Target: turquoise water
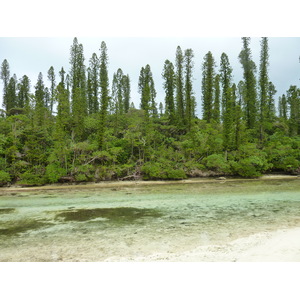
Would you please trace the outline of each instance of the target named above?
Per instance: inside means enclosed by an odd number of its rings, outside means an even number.
[[[185,251],[201,245],[221,244],[255,233],[300,226],[300,180],[296,178],[287,180],[228,180],[224,181],[206,180],[202,182],[192,181],[153,185],[140,184],[105,187],[90,187],[72,186],[68,189],[25,191],[18,192],[0,191],[0,261],[36,261],[69,260],[89,261],[104,260],[110,257],[123,257],[135,255],[149,255],[155,251],[164,252]]]

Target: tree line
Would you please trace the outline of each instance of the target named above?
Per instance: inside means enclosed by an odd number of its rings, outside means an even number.
[[[222,53],[218,67],[210,50],[204,57],[202,65],[201,100],[197,101],[193,89],[194,54],[192,49],[182,50],[179,45],[176,50],[174,63],[167,58],[162,67],[162,75],[165,100],[157,103],[155,85],[150,65],[141,67],[137,88],[140,95],[140,107],[136,108],[131,100],[131,86],[130,77],[120,67],[113,75],[111,86],[108,75],[108,50],[105,42],[101,43],[99,55],[93,53],[86,66],[83,46],[75,37],[70,48],[70,70],[68,74],[62,67],[57,75],[52,65],[47,72],[48,88],[41,72],[32,91],[30,79],[25,74],[19,81],[15,74],[11,77],[9,63],[5,58],[1,66],[1,79],[3,83],[3,108],[0,112],[0,185],[15,183],[26,185],[35,185],[60,182],[79,182],[124,179],[178,179],[201,176],[235,175],[247,177],[256,177],[267,172],[286,172],[294,174],[300,174],[300,89],[292,84],[287,92],[279,97],[278,106],[275,105],[276,88],[269,78],[269,53],[268,38],[262,38],[259,66],[252,60],[250,38],[243,37],[239,60],[243,69],[243,79],[233,83],[232,70],[228,54]],[[202,119],[196,116],[196,107],[199,103],[202,107]]]

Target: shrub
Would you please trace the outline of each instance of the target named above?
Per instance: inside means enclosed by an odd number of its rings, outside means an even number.
[[[46,178],[49,183],[54,183],[58,182],[58,180],[62,177],[67,175],[67,173],[65,169],[60,167],[55,164],[49,164],[46,168]]]
[[[206,167],[210,170],[215,171],[219,173],[225,174],[226,173],[230,173],[230,164],[225,160],[224,155],[218,154],[212,154],[203,160]]]
[[[0,186],[3,186],[9,183],[11,180],[9,173],[0,170]]]

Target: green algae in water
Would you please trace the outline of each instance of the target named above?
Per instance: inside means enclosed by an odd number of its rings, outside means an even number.
[[[37,230],[49,225],[49,224],[43,221],[37,220],[20,220],[22,221],[6,222],[0,225],[0,236],[9,237],[17,235],[21,233],[23,233],[30,230]]]
[[[106,219],[110,221],[119,222],[133,222],[144,217],[159,217],[163,215],[157,210],[153,209],[143,209],[131,207],[117,207],[115,208],[106,208],[84,209],[80,209],[60,212],[56,215],[55,219],[59,219],[63,218],[65,222],[66,221],[72,221],[83,222],[91,220],[98,218],[102,218]]]
[[[15,209],[13,208],[1,208],[0,210],[0,214],[7,214],[15,212]]]

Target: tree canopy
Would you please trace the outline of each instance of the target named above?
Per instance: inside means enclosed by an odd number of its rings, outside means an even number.
[[[226,53],[222,53],[218,67],[212,52],[208,52],[203,59],[201,70],[195,70],[195,56],[192,49],[182,50],[179,45],[175,50],[175,59],[166,58],[161,68],[165,97],[158,100],[153,74],[150,65],[141,66],[137,87],[131,87],[130,74],[120,68],[116,69],[112,79],[108,78],[109,58],[108,48],[103,40],[98,53],[93,53],[86,68],[83,45],[75,37],[70,48],[70,71],[56,70],[50,65],[45,78],[40,72],[35,84],[26,74],[18,80],[6,59],[1,64],[1,79],[3,83],[3,108],[0,112],[0,186],[15,183],[22,185],[37,185],[60,182],[79,182],[124,179],[182,179],[187,177],[228,175],[250,177],[256,177],[267,172],[285,172],[292,174],[300,174],[300,88],[292,84],[287,92],[277,98],[277,91],[269,75],[269,50],[267,38],[261,38],[261,51],[258,74],[251,56],[250,37],[242,39],[239,59],[243,72],[243,78],[234,83],[230,59]],[[132,88],[140,93],[139,108],[134,108],[131,95]],[[202,74],[199,86],[193,86],[194,74]],[[196,99],[194,91],[197,87],[202,89],[202,99]],[[202,117],[196,115],[196,106],[202,107]]]

